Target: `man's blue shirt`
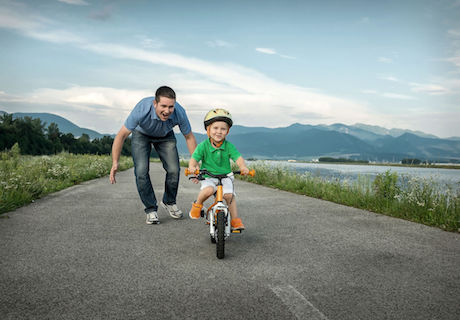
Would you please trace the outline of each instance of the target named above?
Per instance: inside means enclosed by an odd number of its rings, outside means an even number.
[[[179,103],[175,102],[174,111],[166,121],[161,121],[156,114],[154,105],[153,104],[155,97],[147,97],[138,102],[134,109],[131,112],[124,124],[127,129],[131,131],[135,130],[135,129],[146,135],[154,137],[164,137],[172,130],[174,126],[178,125],[182,134],[186,135],[191,132],[191,127],[184,108]]]

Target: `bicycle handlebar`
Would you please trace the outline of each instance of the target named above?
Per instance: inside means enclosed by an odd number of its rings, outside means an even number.
[[[199,170],[195,170],[195,172],[190,171],[187,167],[185,170],[185,175],[187,176],[193,174],[198,175],[202,174],[207,175],[214,178],[225,178],[229,176],[227,175],[215,175],[209,172],[208,170],[204,169]],[[248,175],[252,176],[253,178],[255,175],[255,170],[253,169],[249,171]],[[241,171],[233,171],[233,174],[236,174],[245,175],[241,173]]]

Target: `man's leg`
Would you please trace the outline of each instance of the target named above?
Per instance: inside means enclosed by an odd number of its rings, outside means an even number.
[[[179,162],[179,158],[175,139],[173,135],[173,139],[163,141],[154,143],[155,148],[159,156],[162,163],[163,167],[166,171],[165,187],[165,191],[163,197],[163,203],[169,205],[175,204],[178,190],[179,178],[180,171]]]
[[[134,167],[137,189],[141,199],[145,207],[145,212],[149,213],[158,209],[157,202],[151,182],[149,174],[149,160],[151,149],[151,144],[150,139],[137,131],[133,131],[132,136],[132,154],[134,162]]]

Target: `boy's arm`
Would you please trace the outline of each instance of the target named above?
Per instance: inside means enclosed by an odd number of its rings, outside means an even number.
[[[240,156],[235,162],[238,166],[240,170],[241,174],[246,175],[249,173],[249,169],[247,168],[244,160],[243,157]]]
[[[200,167],[198,162],[193,158],[192,157],[189,161],[189,167],[188,165],[189,170],[193,172],[197,170],[199,170]]]
[[[192,157],[189,162],[189,166],[188,170],[194,173],[197,170],[199,170],[199,163]],[[197,184],[199,181],[199,180],[195,178],[196,179],[192,179],[193,182]]]

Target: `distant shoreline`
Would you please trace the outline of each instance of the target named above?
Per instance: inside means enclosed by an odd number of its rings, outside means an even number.
[[[246,159],[249,161],[277,161],[281,162],[302,163],[322,164],[353,165],[359,165],[376,166],[399,167],[417,168],[446,169],[460,169],[460,164],[431,164],[425,165],[421,164],[417,165],[402,164],[394,163],[373,163],[357,162],[359,161],[353,162],[321,162],[301,160],[289,161],[290,160],[268,159]]]

